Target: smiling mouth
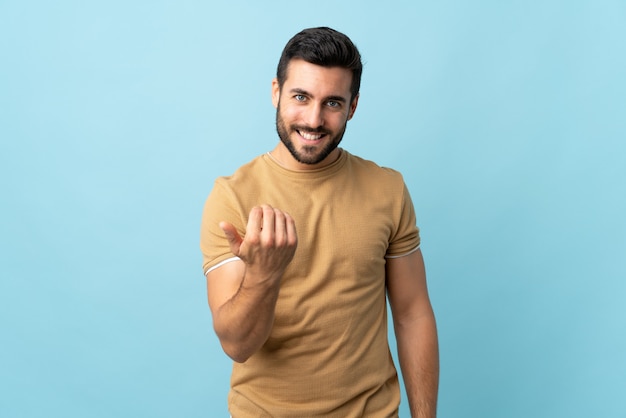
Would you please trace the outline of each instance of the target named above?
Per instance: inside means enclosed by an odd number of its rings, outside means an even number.
[[[304,139],[308,141],[317,141],[321,139],[328,134],[326,132],[305,131],[304,129],[295,129],[298,134]]]
[[[304,139],[313,141],[321,139],[324,135],[322,134],[314,134],[301,131],[298,131],[298,132]]]

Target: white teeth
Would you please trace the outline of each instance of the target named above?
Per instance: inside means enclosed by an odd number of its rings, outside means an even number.
[[[300,132],[301,136],[307,140],[316,140],[320,139],[323,135],[319,134],[316,135],[303,132]]]

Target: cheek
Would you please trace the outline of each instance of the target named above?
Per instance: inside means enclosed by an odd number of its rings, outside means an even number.
[[[329,118],[327,120],[328,127],[332,127],[332,129],[337,130],[339,130],[343,128],[346,124],[348,120],[348,118],[346,114],[342,113],[338,113],[333,115]]]
[[[280,113],[282,118],[285,122],[289,124],[294,122],[298,120],[300,118],[300,114],[301,112],[296,108],[287,106],[283,108],[281,107]]]

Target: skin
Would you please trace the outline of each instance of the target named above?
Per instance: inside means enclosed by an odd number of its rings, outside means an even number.
[[[276,78],[272,83],[272,101],[277,110],[277,128],[281,141],[272,152],[272,156],[287,168],[294,170],[309,170],[321,168],[333,163],[339,157],[340,151],[337,147],[341,140],[345,131],[347,122],[353,117],[358,103],[358,96],[351,100],[350,86],[353,74],[347,69],[335,67],[328,68],[315,65],[299,59],[294,59],[289,63],[286,80],[281,88]]]
[[[215,331],[225,352],[235,361],[244,362],[265,344],[271,332],[281,279],[297,248],[297,234],[294,221],[288,213],[268,205],[262,205],[251,209],[244,237],[240,236],[233,225],[226,222],[220,223],[232,252],[242,260],[227,263],[207,274],[208,303],[212,312]],[[354,116],[359,96],[352,98],[350,92],[352,73],[346,69],[335,67],[325,68],[295,58],[289,65],[286,79],[282,87],[275,78],[272,83],[272,101],[277,110],[277,128],[281,140],[270,154],[286,168],[293,170],[310,170],[324,167],[336,161],[342,151],[338,148],[348,121]],[[386,281],[389,301],[392,311],[401,368],[413,417],[435,417],[439,374],[437,333],[435,320],[428,294],[422,253],[418,250],[406,256],[386,260]]]
[[[227,238],[232,252],[242,260],[230,262],[207,274],[208,301],[212,312],[215,331],[226,354],[238,362],[244,362],[265,343],[270,334],[274,318],[274,312],[283,272],[293,258],[297,244],[297,237],[294,220],[287,213],[265,204],[251,209],[244,239],[240,236],[232,224],[223,221],[219,224]]]
[[[406,256],[387,260],[386,269],[386,280],[388,297],[391,307],[398,350],[398,355],[406,390],[412,417],[433,418],[436,414],[439,374],[439,360],[437,331],[435,318],[428,294],[424,263],[421,251],[419,250]]]

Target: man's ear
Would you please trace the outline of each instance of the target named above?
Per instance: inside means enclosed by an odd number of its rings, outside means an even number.
[[[348,120],[352,119],[353,116],[356,110],[358,103],[358,102],[360,95],[358,92],[357,94],[351,102],[350,105],[348,116]]]
[[[278,109],[278,105],[280,96],[280,87],[277,78],[272,79],[272,102],[274,107]]]

